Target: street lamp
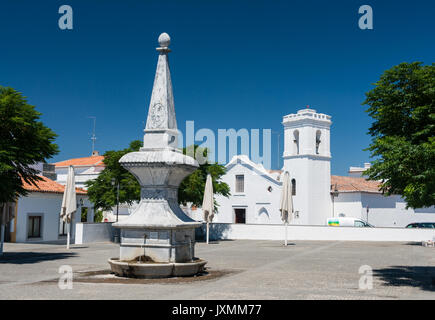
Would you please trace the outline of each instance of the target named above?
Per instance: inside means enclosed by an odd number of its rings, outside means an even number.
[[[369,207],[367,204],[366,210],[366,214],[367,224],[369,221]]]
[[[116,218],[116,222],[118,222],[119,206],[119,181],[118,181],[114,178],[112,178],[111,182],[112,186],[116,186],[114,185],[117,184],[117,203]]]
[[[79,213],[80,213],[80,223],[81,221],[82,223],[81,219],[82,220],[81,216],[82,216],[83,207],[84,203],[83,198],[79,198],[79,200],[77,204],[77,208],[79,208],[81,209],[76,211]]]
[[[339,193],[337,186],[337,184],[334,185],[334,189],[335,190],[331,191],[332,201],[332,209],[333,217],[335,217],[334,201],[335,197],[338,197]]]

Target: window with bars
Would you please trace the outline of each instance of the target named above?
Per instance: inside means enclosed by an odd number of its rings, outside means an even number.
[[[236,192],[239,193],[243,193],[244,191],[244,175],[236,175]]]

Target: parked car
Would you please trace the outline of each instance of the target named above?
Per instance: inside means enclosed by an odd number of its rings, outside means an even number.
[[[435,228],[435,222],[422,222],[418,223],[411,223],[406,226],[406,228]]]
[[[327,224],[328,226],[341,227],[375,227],[364,221],[360,219],[349,217],[337,217],[335,218],[328,218],[327,220]]]

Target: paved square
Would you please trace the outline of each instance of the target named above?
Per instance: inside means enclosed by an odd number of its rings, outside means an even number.
[[[5,256],[0,259],[0,299],[262,299],[435,299],[435,248],[426,248],[416,244],[368,242],[342,242],[338,241],[324,242],[304,241],[290,242],[289,247],[283,247],[282,242],[268,241],[239,240],[214,242],[208,245],[200,242],[196,246],[196,256],[208,261],[207,265],[210,271],[226,271],[225,275],[207,280],[199,280],[188,282],[155,282],[136,284],[94,283],[74,282],[72,290],[62,290],[58,288],[59,266],[70,265],[76,278],[82,272],[88,271],[109,270],[108,257],[118,257],[119,248],[117,244],[109,243],[99,243],[73,246],[68,252],[63,245],[47,244],[5,244]],[[373,290],[359,290],[360,277],[359,270],[362,265],[369,265],[373,270]]]

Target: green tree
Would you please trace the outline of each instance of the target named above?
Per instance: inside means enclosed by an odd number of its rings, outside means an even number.
[[[94,222],[102,222],[103,218],[103,211],[101,210],[95,210],[94,217]]]
[[[381,190],[387,195],[396,194],[403,195],[408,207],[417,208],[435,205],[435,64],[429,65],[424,65],[420,62],[402,63],[384,72],[375,84],[375,88],[367,93],[365,103],[370,107],[366,110],[374,120],[369,130],[372,140],[368,149],[374,159],[372,166],[366,173],[369,180],[381,180]]]
[[[86,182],[89,199],[93,202],[95,207],[105,210],[110,210],[117,202],[117,187],[118,181],[120,186],[119,193],[119,202],[131,204],[132,202],[140,199],[140,185],[134,176],[120,165],[119,161],[122,156],[130,152],[138,151],[141,146],[141,141],[136,140],[131,142],[128,148],[117,151],[107,151],[104,155],[103,163],[105,164],[105,168],[96,179]]]
[[[201,148],[196,145],[183,148],[183,153],[191,155],[198,161],[200,165],[198,169],[183,180],[178,191],[178,201],[182,204],[189,202],[196,206],[202,206],[204,192],[207,175],[209,173],[211,174],[214,194],[221,195],[227,197],[230,195],[230,189],[228,185],[220,180],[226,171],[225,166],[215,163],[209,163],[208,158],[208,150],[205,148]],[[215,200],[215,210],[217,210],[218,206]]]
[[[104,160],[105,168],[95,180],[87,182],[88,192],[89,197],[96,207],[105,210],[109,210],[116,205],[116,200],[117,186],[111,184],[112,178],[120,182],[119,203],[131,203],[140,199],[140,186],[135,177],[119,164],[119,160],[124,154],[138,150],[141,146],[141,141],[136,140],[131,143],[129,148],[118,151],[109,151],[104,154]],[[228,185],[219,179],[225,172],[225,167],[221,165],[208,163],[207,158],[207,150],[194,146],[195,153],[201,158],[201,165],[196,171],[184,179],[180,185],[178,196],[179,203],[186,204],[188,201],[197,206],[201,206],[203,197],[207,173],[212,174],[214,193],[229,196],[229,189]],[[183,151],[185,155],[188,149],[184,148]]]
[[[45,126],[42,122],[38,121],[41,114],[35,110],[35,107],[27,103],[26,98],[19,92],[9,87],[4,87],[0,86],[0,204],[14,201],[17,197],[26,195],[27,191],[23,188],[23,184],[22,180],[34,185],[41,179],[37,171],[29,166],[39,162],[46,162],[47,159],[58,153],[58,147],[54,142],[57,135],[50,129]]]

